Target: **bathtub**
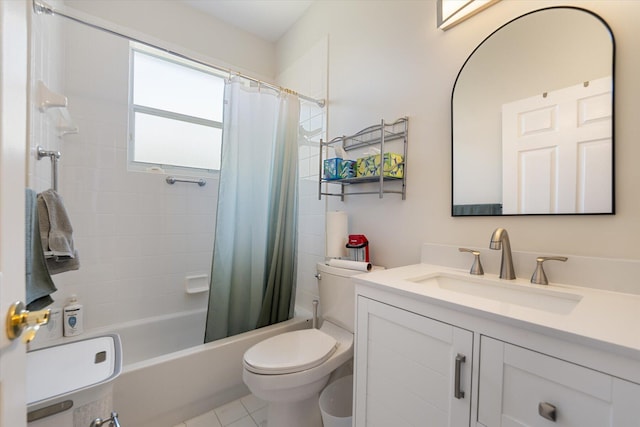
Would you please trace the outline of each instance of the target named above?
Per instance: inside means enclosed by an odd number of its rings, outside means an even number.
[[[123,365],[127,367],[165,355],[196,346],[202,345],[205,332],[207,309],[188,311],[146,318],[113,326],[107,330],[102,331],[98,334],[107,332],[112,333],[117,333],[120,337],[123,349]]]
[[[126,325],[113,331],[119,333],[122,341],[124,366],[122,373],[113,383],[113,408],[118,414],[122,427],[171,427],[249,393],[242,380],[242,358],[245,351],[254,344],[271,336],[285,332],[310,327],[309,315],[297,316],[291,320],[209,343],[194,345],[203,341],[206,312],[195,312],[188,315],[171,315]]]

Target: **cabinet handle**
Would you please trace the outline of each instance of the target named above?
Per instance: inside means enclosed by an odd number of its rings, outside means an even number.
[[[540,402],[538,407],[538,411],[539,415],[548,420],[550,420],[554,422],[556,421],[557,415],[556,406],[553,405],[547,402]]]
[[[466,356],[461,354],[457,354],[455,361],[454,396],[457,399],[463,399],[465,395],[465,392],[461,390],[460,385],[461,377],[460,379],[461,370],[461,366],[466,360]]]

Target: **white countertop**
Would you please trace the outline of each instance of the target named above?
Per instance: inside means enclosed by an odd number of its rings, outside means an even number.
[[[627,356],[640,360],[640,296],[563,284],[533,285],[527,279],[504,280],[493,274],[478,276],[469,275],[469,271],[428,264],[415,264],[408,266],[376,271],[353,276],[356,282],[446,307],[480,316],[495,318],[521,327],[529,325],[547,330],[555,336],[569,334],[587,344],[595,342],[616,348]],[[501,290],[515,295],[517,288],[533,299],[556,295],[568,304],[568,309],[548,310],[539,304],[523,304],[500,301],[489,296],[491,292],[500,294]],[[472,281],[471,285],[481,290],[468,293],[419,282],[438,275]],[[483,296],[483,285],[488,285],[487,297]]]

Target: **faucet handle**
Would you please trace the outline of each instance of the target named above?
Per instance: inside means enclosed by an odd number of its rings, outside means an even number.
[[[480,259],[480,253],[481,252],[466,248],[459,248],[460,253],[461,252],[468,252],[473,254],[474,256],[474,261],[470,271],[470,274],[475,275],[484,275],[484,273],[482,265]]]
[[[539,257],[536,259],[537,263],[536,268],[531,278],[531,283],[536,284],[544,285],[548,285],[548,280],[543,268],[543,262],[549,260],[554,260],[559,261],[566,262],[568,258],[563,256],[551,256],[549,257]]]

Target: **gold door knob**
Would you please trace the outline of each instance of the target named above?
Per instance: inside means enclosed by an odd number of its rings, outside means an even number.
[[[6,332],[9,339],[12,340],[19,338],[26,328],[26,333],[22,340],[27,343],[34,339],[39,327],[48,323],[50,316],[50,309],[35,311],[31,312],[26,310],[24,302],[18,301],[11,305],[8,312],[6,322]]]

